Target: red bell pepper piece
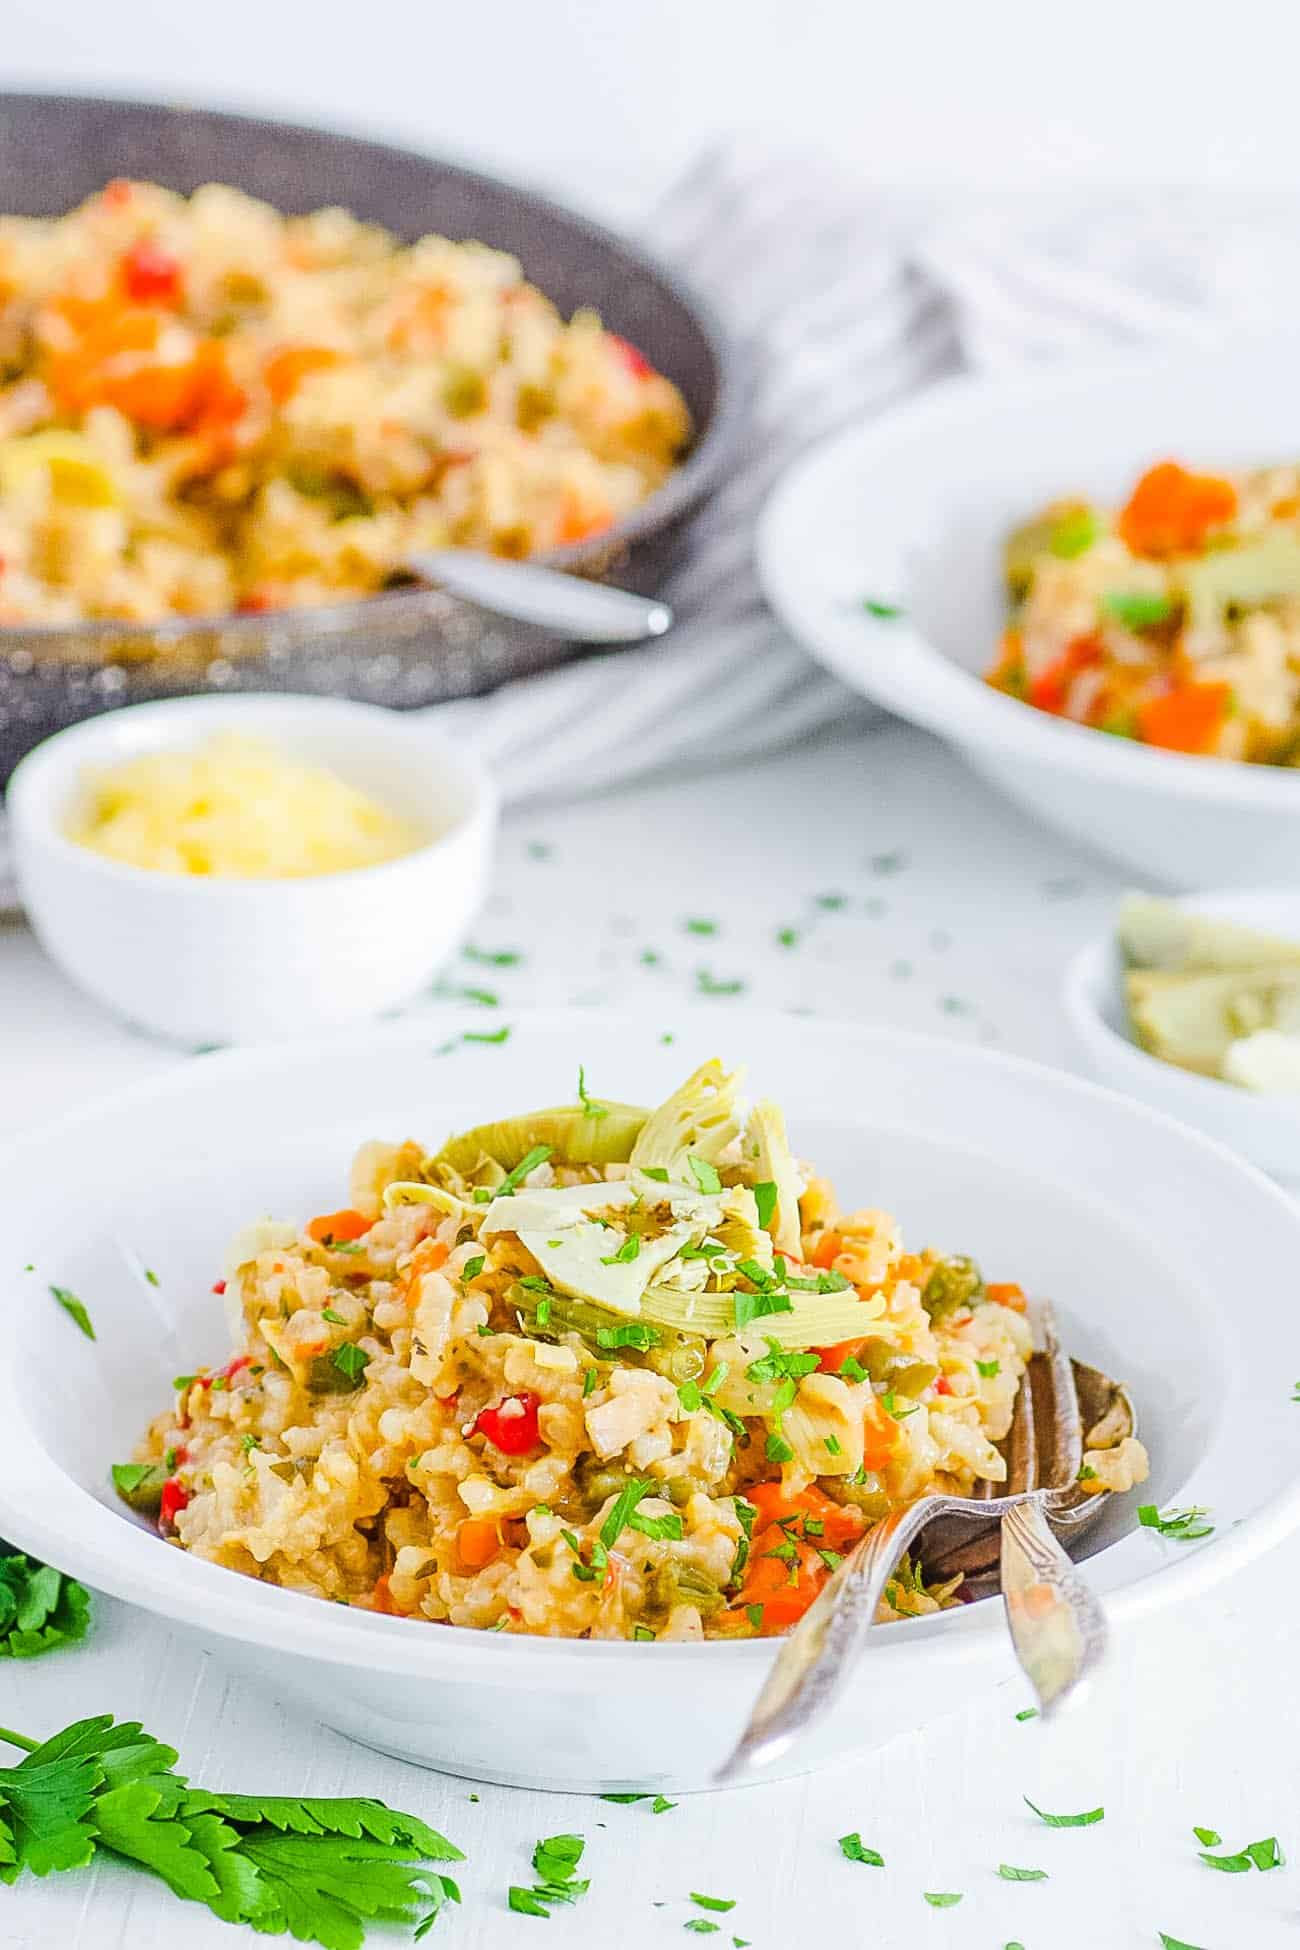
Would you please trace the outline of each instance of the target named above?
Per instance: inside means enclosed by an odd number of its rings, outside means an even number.
[[[497,1405],[481,1411],[474,1424],[473,1433],[480,1434],[506,1455],[522,1455],[537,1447],[540,1441],[538,1422],[540,1396],[527,1392],[507,1398]]]

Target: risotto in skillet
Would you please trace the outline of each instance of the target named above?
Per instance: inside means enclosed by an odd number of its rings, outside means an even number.
[[[517,558],[596,535],[641,503],[665,478],[690,436],[690,417],[679,390],[587,310],[565,321],[508,254],[430,235],[409,246],[337,208],[291,218],[230,188],[211,184],[187,199],[148,183],[121,180],[58,220],[0,217],[0,626],[255,611],[360,598],[387,586],[411,549],[462,545]]]
[[[637,1640],[777,1635],[798,1620],[847,1548],[875,1518],[933,1488],[963,1493],[1006,1474],[998,1448],[1032,1344],[1019,1286],[985,1282],[969,1258],[905,1249],[893,1219],[880,1210],[839,1211],[829,1185],[793,1159],[776,1105],[738,1106],[738,1077],[711,1061],[654,1112],[581,1096],[578,1105],[505,1119],[453,1138],[432,1156],[415,1143],[364,1145],[353,1166],[347,1207],[298,1226],[263,1223],[234,1245],[220,1283],[238,1349],[223,1367],[177,1378],[174,1404],[155,1419],[134,1462],[114,1469],[118,1490],[178,1547],[288,1589],[403,1617],[519,1633]],[[882,1616],[920,1614],[958,1601],[957,1584],[929,1587],[905,1561],[888,1589]],[[1127,1488],[1145,1474],[1145,1455],[1133,1440],[1086,1455],[1096,1491]]]

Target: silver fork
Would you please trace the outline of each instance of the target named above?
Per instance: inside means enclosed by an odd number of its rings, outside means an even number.
[[[1013,1646],[1046,1714],[1060,1704],[1102,1657],[1108,1636],[1103,1610],[1048,1525],[1048,1512],[1074,1530],[1105,1503],[1103,1497],[1088,1497],[1077,1485],[1084,1440],[1074,1368],[1060,1345],[1051,1308],[1042,1302],[1030,1304],[1036,1340],[1042,1350],[1021,1382],[1007,1445],[1009,1479],[1033,1484],[1046,1462],[1052,1487],[1026,1487],[1002,1496],[926,1496],[875,1524],[845,1557],[781,1649],[736,1748],[715,1777],[720,1785],[758,1774],[835,1704],[849,1679],[887,1584],[904,1550],[937,1518],[987,1527],[990,1518],[1000,1519],[1001,1581]],[[1128,1405],[1124,1392],[1096,1376]]]

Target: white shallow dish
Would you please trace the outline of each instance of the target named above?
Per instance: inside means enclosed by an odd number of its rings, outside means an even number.
[[[225,1043],[299,1036],[374,1016],[415,996],[458,947],[484,895],[497,810],[494,791],[478,761],[426,726],[379,707],[325,698],[243,694],[170,700],[125,708],[77,724],[45,741],[16,767],[6,792],[13,858],[23,905],[44,948],[70,978],[104,1005],[151,1033],[190,1043]],[[114,862],[69,839],[64,830],[88,772],[149,752],[188,748],[224,730],[267,739],[295,757],[330,770],[428,832],[429,842],[392,861],[352,872],[279,880],[208,878],[151,872]]]
[[[1300,342],[1293,333],[1161,348],[1088,370],[1035,369],[1006,379],[958,379],[818,445],[779,483],[758,525],[758,565],[767,594],[794,634],[848,686],[949,740],[1002,791],[1074,838],[1175,886],[1256,884],[1300,879],[1300,772],[1157,751],[1053,718],[983,684],[1006,618],[999,551],[1007,530],[1048,499],[1078,492],[1112,504],[1126,496],[1141,470],[1166,456],[1209,467],[1265,462],[1300,451],[1300,395],[1293,381]],[[863,610],[864,596],[902,607],[902,617],[877,619]]]
[[[570,1096],[580,1061],[593,1090],[653,1103],[710,1054],[750,1061],[753,1086],[785,1103],[796,1148],[833,1176],[847,1205],[878,1204],[897,1213],[909,1238],[973,1252],[989,1272],[1055,1298],[1073,1350],[1132,1385],[1154,1468],[1143,1498],[1210,1504],[1217,1529],[1204,1543],[1176,1546],[1135,1525],[1135,1495],[1114,1501],[1090,1538],[1090,1573],[1115,1627],[1216,1585],[1300,1521],[1291,1379],[1300,1372],[1300,1315],[1290,1302],[1290,1271],[1300,1257],[1300,1207],[1218,1146],[1120,1097],[1040,1067],[926,1038],[749,1013],[686,1012],[676,1021],[558,1010],[514,1019],[506,1044],[463,1041],[466,1017],[443,1013],[328,1042],[206,1056],[11,1146],[0,1161],[0,1225],[8,1246],[0,1282],[0,1535],[109,1592],[167,1618],[240,1672],[361,1742],[449,1771],[528,1786],[591,1790],[703,1787],[731,1747],[775,1652],[772,1643],[661,1645],[569,1642],[479,1633],[378,1617],[265,1586],[168,1547],[116,1502],[108,1474],[170,1394],[171,1376],[229,1353],[221,1304],[209,1291],[228,1236],[252,1215],[303,1216],[338,1203],[352,1147],[376,1133],[439,1140],[450,1128]],[[1015,1670],[997,1601],[882,1629],[844,1706],[783,1764],[788,1773],[884,1742],[979,1697]],[[92,1345],[47,1293],[53,1280],[87,1303],[99,1337]]]
[[[1266,1170],[1290,1182],[1300,1182],[1300,1095],[1255,1093],[1216,1079],[1197,1075],[1155,1058],[1135,1043],[1129,1030],[1123,983],[1123,962],[1113,930],[1079,950],[1066,971],[1063,994],[1066,1017],[1083,1056],[1098,1079],[1177,1117],[1238,1150]],[[1181,904],[1190,910],[1300,941],[1300,888],[1205,891],[1184,897]]]

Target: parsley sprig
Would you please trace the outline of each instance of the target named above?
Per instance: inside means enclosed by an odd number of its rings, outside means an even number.
[[[584,1838],[574,1834],[560,1834],[537,1841],[532,1858],[532,1867],[538,1879],[531,1889],[513,1885],[508,1892],[508,1907],[517,1913],[548,1919],[551,1905],[573,1903],[589,1889],[589,1879],[578,1879],[576,1872],[585,1848]]]
[[[1144,1504],[1138,1508],[1137,1514],[1140,1525],[1154,1530],[1161,1536],[1176,1541],[1189,1542],[1213,1533],[1214,1524],[1205,1522],[1209,1510],[1202,1506],[1190,1506],[1185,1509],[1162,1512],[1153,1504]]]
[[[85,1638],[91,1623],[91,1597],[83,1585],[55,1569],[20,1554],[0,1558],[0,1657],[27,1658]]]
[[[212,1793],[193,1788],[174,1768],[178,1753],[131,1722],[118,1723],[108,1713],[76,1722],[43,1744],[0,1728],[0,1740],[28,1751],[17,1767],[0,1767],[0,1879],[12,1884],[25,1869],[37,1875],[86,1867],[103,1851],[160,1877],[177,1896],[205,1904],[223,1921],[337,1950],[361,1950],[369,1921],[414,1925],[422,1937],[447,1902],[461,1899],[454,1880],[426,1865],[463,1859],[460,1850],[417,1818],[368,1798],[301,1798]]]

